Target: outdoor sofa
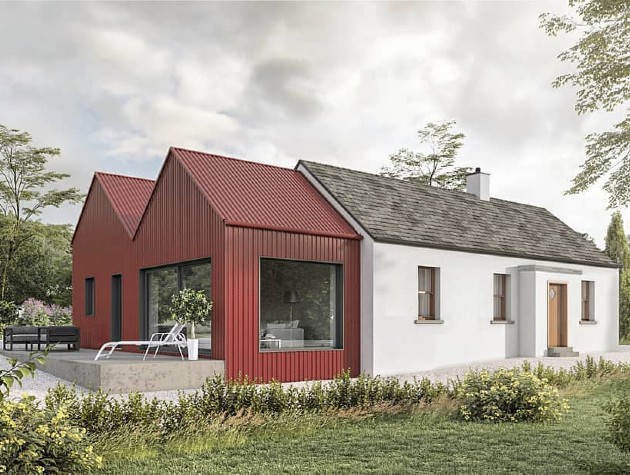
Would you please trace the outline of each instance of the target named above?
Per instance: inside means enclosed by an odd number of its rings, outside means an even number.
[[[23,344],[25,350],[34,349],[35,344],[39,350],[53,344],[66,344],[69,350],[79,350],[80,346],[80,328],[73,326],[46,326],[42,327],[30,326],[11,326],[5,328],[3,334],[3,350],[13,350],[13,345],[18,344]]]

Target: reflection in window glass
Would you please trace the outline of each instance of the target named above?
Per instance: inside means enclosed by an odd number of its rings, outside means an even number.
[[[167,332],[171,329],[175,322],[169,311],[172,296],[181,289],[188,288],[205,291],[207,297],[211,300],[211,266],[209,262],[203,263],[187,264],[145,271],[147,299],[148,336],[156,332]],[[195,332],[200,341],[200,349],[211,349],[211,325],[210,321],[203,325],[196,325]],[[191,331],[187,327],[188,335]]]
[[[211,267],[209,263],[181,266],[180,271],[182,288],[190,288],[194,290],[201,290],[205,292],[207,298],[211,301]],[[195,325],[195,331],[196,337],[200,339],[200,348],[209,348],[209,340],[211,336],[211,318],[204,325]],[[187,329],[190,334],[190,328],[187,328]]]
[[[262,259],[260,273],[260,350],[283,350],[295,348],[342,348],[342,310],[341,299],[342,293],[341,266],[332,264],[266,259]]]
[[[178,291],[177,272],[177,268],[173,267],[149,271],[146,273],[148,297],[148,313],[149,335],[159,331],[167,331],[175,323],[171,317],[169,310],[172,296]]]

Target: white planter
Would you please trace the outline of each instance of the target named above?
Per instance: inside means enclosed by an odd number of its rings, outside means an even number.
[[[188,339],[187,341],[188,353],[188,359],[191,360],[198,360],[199,339]]]

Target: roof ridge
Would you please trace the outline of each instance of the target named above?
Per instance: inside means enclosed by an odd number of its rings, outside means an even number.
[[[278,165],[274,165],[241,158],[215,154],[185,148],[181,147],[177,147],[171,146],[170,148],[173,150],[180,150],[185,152],[198,154],[210,157],[223,159],[245,163],[257,165],[265,167],[269,167],[275,169],[280,169],[284,170],[291,171],[298,173],[295,169]]]
[[[134,176],[113,173],[100,171],[95,171],[94,174],[97,175],[106,175],[111,176],[128,179],[132,179],[144,181],[149,181],[155,183],[156,180],[152,179]]]
[[[464,194],[471,198],[472,194],[462,190],[456,190],[438,187],[426,184],[378,174],[360,170],[332,165],[326,163],[303,160],[299,160],[298,165],[299,163],[321,165],[332,168],[344,170],[355,173],[358,173],[385,180],[394,181],[399,184],[402,183],[406,186],[416,186],[428,191],[439,193],[446,193],[462,195]],[[490,201],[498,201],[520,205],[543,210],[549,212],[548,209],[542,206],[525,203],[493,197],[490,197]],[[478,200],[479,202],[483,202],[483,200]]]

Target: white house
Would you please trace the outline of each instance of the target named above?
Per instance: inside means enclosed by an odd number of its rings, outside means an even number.
[[[515,356],[563,356],[581,352],[615,350],[618,345],[618,266],[593,244],[543,208],[491,198],[489,194],[489,176],[478,169],[468,177],[467,192],[451,191],[323,164],[301,161],[296,167],[346,219],[363,238],[361,245],[361,369],[367,373],[383,375],[410,372],[463,363]]]

